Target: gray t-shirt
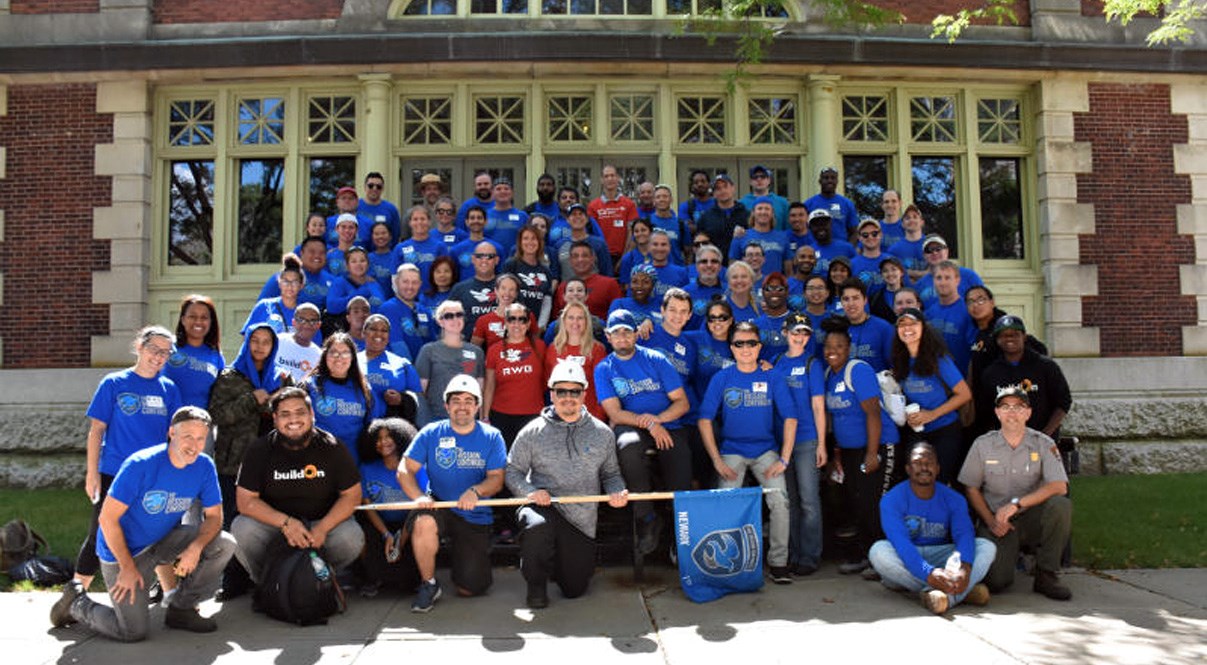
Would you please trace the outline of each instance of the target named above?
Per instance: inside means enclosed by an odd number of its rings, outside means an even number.
[[[481,380],[484,376],[484,367],[485,354],[481,348],[471,343],[465,343],[459,348],[451,348],[442,339],[422,346],[415,362],[415,366],[420,378],[427,381],[425,393],[429,411],[430,422],[448,417],[443,400],[443,391],[451,379],[458,374],[467,374]]]

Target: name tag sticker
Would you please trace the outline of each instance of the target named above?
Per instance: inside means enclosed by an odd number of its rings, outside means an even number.
[[[618,220],[613,220],[613,226],[619,228],[621,228],[625,226],[625,221],[622,219],[616,219]]]
[[[1000,462],[998,460],[990,459],[989,460],[985,460],[985,464],[988,465],[996,465]]]
[[[509,220],[512,221],[519,221],[520,218],[518,214],[513,213],[509,215]]]
[[[375,218],[375,222],[385,222],[386,220],[386,216],[382,215],[376,215]]]
[[[683,355],[687,352],[685,346],[677,342],[674,347],[675,353],[678,355]]]
[[[161,396],[155,395],[148,395],[144,397],[144,403],[147,407],[154,408],[163,408],[165,405],[164,401]]]
[[[475,357],[473,352],[468,350],[463,350],[462,353],[463,358],[470,359],[472,360]]]
[[[752,385],[752,389],[754,392],[765,393],[767,392],[768,387],[766,382],[754,382]]]
[[[438,447],[443,448],[455,448],[456,444],[456,439],[453,437],[441,437],[438,443]]]

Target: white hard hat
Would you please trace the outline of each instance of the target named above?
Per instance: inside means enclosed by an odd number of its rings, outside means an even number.
[[[477,380],[471,376],[464,374],[460,374],[453,377],[447,385],[443,393],[444,402],[447,402],[450,396],[457,393],[467,393],[473,395],[480,404],[482,400],[481,390]]]
[[[561,359],[552,371],[548,383],[548,388],[553,388],[555,384],[565,382],[577,383],[585,388],[589,385],[582,366],[580,363],[567,359]]]

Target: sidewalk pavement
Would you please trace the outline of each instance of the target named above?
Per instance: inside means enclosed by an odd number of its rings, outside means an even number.
[[[88,665],[258,663],[277,665],[411,663],[442,665],[522,663],[631,663],[635,665],[701,665],[755,658],[760,664],[817,662],[966,663],[1162,664],[1207,662],[1207,569],[1109,571],[1100,573],[1070,570],[1062,576],[1075,595],[1070,602],[1054,602],[1030,591],[1031,578],[1021,575],[1010,592],[994,596],[987,607],[957,607],[942,618],[928,613],[914,597],[888,591],[878,583],[839,575],[831,565],[786,587],[768,584],[760,592],[730,596],[702,606],[688,601],[678,587],[675,571],[665,567],[647,568],[645,585],[634,586],[628,567],[610,567],[598,572],[587,597],[567,601],[551,586],[549,609],[534,611],[524,608],[525,584],[515,568],[496,568],[494,586],[485,598],[455,598],[443,569],[438,574],[447,592],[429,615],[410,613],[410,598],[384,592],[374,599],[351,595],[347,613],[333,617],[327,626],[295,627],[252,612],[248,595],[222,605],[212,601],[201,606],[203,615],[215,615],[220,630],[206,636],[164,629],[161,609],[152,609],[153,630],[148,640],[134,644],[114,643],[78,628],[50,629],[48,614],[58,592],[0,593],[0,652],[8,664],[65,663]]]

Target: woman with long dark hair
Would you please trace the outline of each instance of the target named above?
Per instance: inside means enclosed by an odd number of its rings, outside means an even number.
[[[526,424],[539,415],[544,405],[544,361],[546,349],[543,342],[528,335],[530,315],[524,304],[515,302],[505,309],[505,334],[501,340],[491,344],[486,354],[486,369],[482,412],[492,425],[499,429],[509,450],[517,434]]]
[[[184,404],[208,409],[210,389],[217,376],[225,367],[225,360],[221,351],[219,325],[216,310],[212,299],[205,295],[192,294],[184,296],[181,302],[176,329],[176,350],[169,358],[163,373],[176,384]]]
[[[435,259],[431,265],[429,277],[430,283],[420,296],[418,301],[432,311],[448,298],[452,288],[459,280],[459,270],[457,260],[450,256],[440,256]]]
[[[331,433],[349,450],[359,464],[357,445],[362,431],[366,428],[378,405],[373,398],[371,391],[357,360],[357,349],[353,340],[347,333],[337,332],[325,341],[318,365],[305,384],[311,398],[315,414],[315,426]]]

